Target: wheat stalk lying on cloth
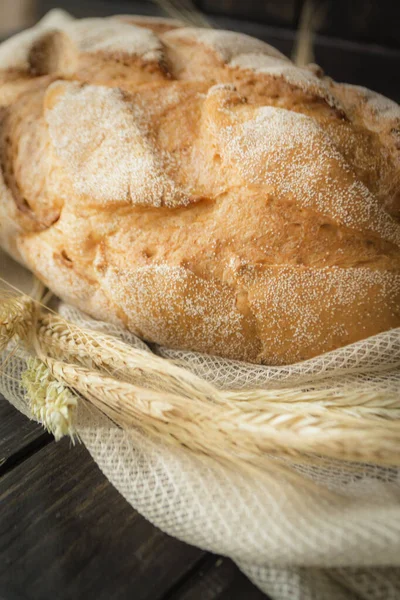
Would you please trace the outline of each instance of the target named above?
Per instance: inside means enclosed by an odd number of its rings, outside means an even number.
[[[398,460],[397,452],[400,442],[400,421],[388,421],[383,419],[379,422],[365,418],[362,423],[356,418],[336,413],[314,411],[312,404],[307,412],[290,414],[266,410],[243,411],[240,406],[236,407],[214,404],[204,397],[204,401],[189,401],[185,396],[146,389],[90,370],[50,359],[45,360],[54,377],[62,381],[90,401],[121,426],[139,426],[152,435],[172,438],[188,448],[204,452],[227,453],[259,464],[267,454],[288,455],[317,452],[329,457],[339,456],[352,460],[359,460],[371,455],[379,442],[379,451],[389,462]],[[395,447],[394,456],[390,457]]]
[[[31,396],[35,394],[33,368],[41,368],[41,384],[48,377],[52,392],[44,395],[43,384],[40,388],[41,402],[33,400],[37,414],[50,429],[47,415],[52,414],[51,402],[57,403],[57,409],[64,405],[57,396],[70,389],[73,394],[66,402],[72,413],[76,396],[97,408],[122,428],[138,427],[151,436],[221,460],[261,467],[273,457],[294,457],[299,461],[314,455],[349,461],[372,461],[377,464],[400,465],[400,395],[397,386],[382,388],[354,381],[346,386],[335,386],[326,382],[266,390],[224,391],[171,361],[144,350],[131,347],[119,339],[95,330],[82,328],[42,309],[26,296],[5,300],[1,308],[0,339],[10,339],[10,330],[42,362],[31,364],[25,382]],[[64,411],[66,421],[57,432],[68,431],[69,411]]]
[[[221,391],[201,378],[165,359],[145,351],[137,349],[133,352],[131,346],[110,335],[82,328],[55,315],[46,314],[39,318],[37,325],[37,339],[44,352],[50,357],[69,361],[91,369],[96,368],[115,378],[147,387],[162,392],[175,392],[190,399],[196,398],[202,401],[211,399],[212,403],[225,406],[239,407],[243,411],[268,410],[291,413],[308,411],[312,408],[320,411],[340,409],[355,417],[368,415],[393,419],[400,416],[400,396],[397,390],[397,381],[392,389],[379,392],[372,391],[366,383],[363,388],[359,383],[354,385],[353,394],[349,383],[344,391],[336,386],[330,387],[323,381],[313,385],[308,391],[302,387],[296,386],[280,389],[233,391]]]
[[[31,357],[28,361],[28,368],[22,375],[22,383],[26,390],[30,403],[30,407],[33,417],[45,425],[48,431],[52,433],[57,441],[67,434],[74,440],[76,433],[74,426],[74,414],[77,407],[78,399],[70,390],[59,381],[51,375],[50,371],[42,361]]]
[[[19,334],[21,337],[26,338],[31,327],[35,304],[33,300],[27,296],[11,297],[2,291],[3,300],[0,303],[0,352],[2,352],[14,335]]]

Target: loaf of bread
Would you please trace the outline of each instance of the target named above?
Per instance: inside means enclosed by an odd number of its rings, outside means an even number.
[[[34,272],[56,295],[97,318],[122,323],[146,341],[258,363],[280,365],[303,360],[400,325],[400,109],[395,103],[365,89],[333,82],[314,65],[300,69],[266,43],[238,33],[187,27],[176,21],[135,17],[75,20],[56,11],[31,30],[15,36],[0,46],[0,244],[15,258]]]

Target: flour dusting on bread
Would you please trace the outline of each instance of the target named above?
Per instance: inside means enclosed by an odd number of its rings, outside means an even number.
[[[102,202],[131,202],[135,204],[159,206],[163,205],[172,206],[176,203],[185,203],[184,194],[165,174],[157,153],[146,135],[146,114],[140,110],[140,106],[129,103],[118,89],[99,86],[80,86],[76,84],[57,84],[55,88],[64,87],[61,98],[46,114],[49,132],[56,154],[70,179],[77,194]],[[50,96],[54,89],[49,88]]]
[[[265,42],[244,34],[228,31],[209,29],[189,28],[189,27],[171,31],[164,35],[164,39],[170,43],[177,41],[184,41],[202,45],[216,53],[223,62],[228,63],[243,54],[253,54],[271,56],[287,61],[289,60],[276,49]]]
[[[236,163],[246,182],[261,185],[273,186],[275,193],[292,196],[299,205],[313,209],[349,227],[358,228],[372,232],[400,246],[400,233],[398,225],[362,183],[356,179],[340,153],[320,126],[310,117],[280,108],[264,107],[253,112],[251,118],[241,124],[229,126],[220,130],[220,135],[222,139],[221,150],[226,156],[226,163]]]
[[[368,336],[368,321],[379,320],[387,310],[395,319],[399,312],[400,273],[395,274],[363,268],[342,269],[337,267],[320,269],[277,267],[265,270],[258,278],[249,296],[249,302],[262,334],[265,355],[272,364],[279,364],[292,361],[293,345],[303,349],[296,352],[296,360],[302,360],[308,355],[311,349],[317,354],[336,347],[339,339],[349,341],[352,336],[352,330],[356,326]],[[321,302],[320,297],[324,297],[325,301]],[[322,321],[326,326],[320,327]]]
[[[145,60],[158,61],[162,58],[162,45],[160,40],[154,33],[147,29],[130,24],[110,19],[93,18],[89,19],[77,20],[67,24],[63,27],[63,31],[68,38],[72,41],[79,51],[91,53],[102,52],[111,54],[115,54],[119,53],[141,57]]]
[[[102,19],[73,20],[58,13],[0,46],[0,244],[37,274],[54,293],[97,318],[122,323],[146,340],[258,363],[283,364],[305,359],[400,325],[400,108],[389,100],[356,86],[337,84],[312,67],[299,68],[266,43],[238,33],[183,27],[182,23],[127,16]]]

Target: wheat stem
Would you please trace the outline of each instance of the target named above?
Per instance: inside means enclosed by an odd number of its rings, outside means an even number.
[[[301,462],[302,457],[316,455],[349,461],[372,461],[381,464],[399,464],[400,430],[400,394],[394,384],[399,371],[393,371],[393,386],[358,383],[356,376],[348,386],[337,386],[334,379],[311,384],[243,391],[223,391],[170,360],[159,357],[146,350],[134,348],[117,338],[92,329],[84,329],[56,315],[41,311],[34,314],[34,307],[23,297],[17,302],[13,299],[3,325],[18,335],[27,347],[35,352],[46,365],[55,379],[76,392],[123,428],[139,427],[152,436],[234,464],[264,466],[271,457],[294,457]],[[22,315],[26,318],[24,327],[20,326]]]
[[[29,406],[33,416],[46,427],[47,430],[52,433],[57,441],[66,435],[70,436],[73,442],[76,435],[74,423],[75,412],[77,407],[77,398],[71,391],[56,379],[52,375],[48,367],[41,360],[34,358],[28,360],[27,368],[22,374],[22,384],[26,391],[29,402]]]
[[[397,464],[400,439],[400,421],[388,421],[362,420],[338,413],[321,415],[311,413],[307,415],[273,413],[266,411],[242,412],[229,406],[216,405],[210,403],[188,402],[186,398],[177,395],[145,389],[127,382],[116,380],[94,371],[47,358],[45,362],[55,377],[77,391],[123,428],[138,426],[151,435],[174,441],[192,450],[210,455],[230,457],[233,462],[244,460],[258,466],[268,455],[293,456],[321,453],[325,456],[353,461],[372,460],[385,464]]]

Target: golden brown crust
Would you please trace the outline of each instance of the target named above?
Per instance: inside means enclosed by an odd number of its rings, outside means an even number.
[[[58,18],[56,27],[52,19],[9,48],[0,46],[0,243],[41,278],[56,294],[97,317],[121,322],[149,341],[255,362],[282,364],[304,359],[400,325],[399,127],[399,107],[368,91],[332,82],[314,68],[299,69],[269,45],[241,34],[186,28],[177,23],[122,17],[76,21]]]

